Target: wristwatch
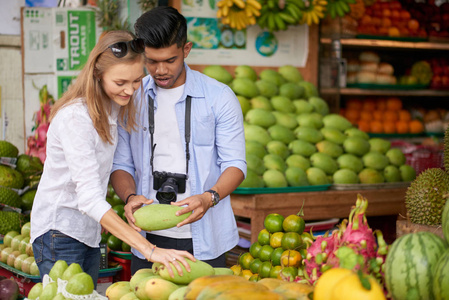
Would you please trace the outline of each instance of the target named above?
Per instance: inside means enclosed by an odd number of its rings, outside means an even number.
[[[205,192],[207,192],[211,193],[212,197],[212,201],[213,205],[214,206],[218,204],[220,200],[220,196],[219,195],[216,191],[210,189]]]

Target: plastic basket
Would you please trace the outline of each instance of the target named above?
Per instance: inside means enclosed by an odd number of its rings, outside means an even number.
[[[444,168],[444,153],[442,147],[422,145],[416,145],[403,141],[391,141],[391,148],[397,148],[401,149],[404,154],[406,158],[406,163],[412,166],[416,170],[416,174],[418,175],[425,170],[429,168]]]

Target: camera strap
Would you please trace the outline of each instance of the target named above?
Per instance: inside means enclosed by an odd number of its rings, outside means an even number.
[[[189,145],[190,141],[191,131],[191,96],[187,96],[186,100],[185,113],[185,127],[186,159],[186,176],[188,176],[188,164],[190,157]],[[154,152],[156,145],[154,142],[154,130],[155,126],[154,117],[154,99],[148,94],[149,104],[149,127],[151,143],[151,153],[150,162],[152,170],[152,174],[154,175],[153,161],[154,159]]]

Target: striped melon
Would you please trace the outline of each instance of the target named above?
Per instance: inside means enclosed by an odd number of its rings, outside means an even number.
[[[449,275],[448,277],[449,271],[449,249],[447,249],[440,257],[435,267],[433,278],[433,289],[435,300],[445,300],[449,299]]]
[[[447,242],[449,243],[449,201],[446,201],[446,202],[442,215],[442,228],[444,236]]]
[[[386,286],[392,298],[396,300],[409,299],[434,299],[432,290],[433,280],[433,274],[437,261],[447,248],[446,242],[437,235],[430,232],[417,232],[404,235],[400,237],[393,242],[386,258],[385,267],[385,280]]]

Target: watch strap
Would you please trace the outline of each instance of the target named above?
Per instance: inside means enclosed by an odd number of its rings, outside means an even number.
[[[220,198],[219,194],[215,191],[211,189],[210,189],[205,192],[207,192],[211,193],[212,197],[211,199],[214,207],[216,205],[219,203],[220,199]]]

